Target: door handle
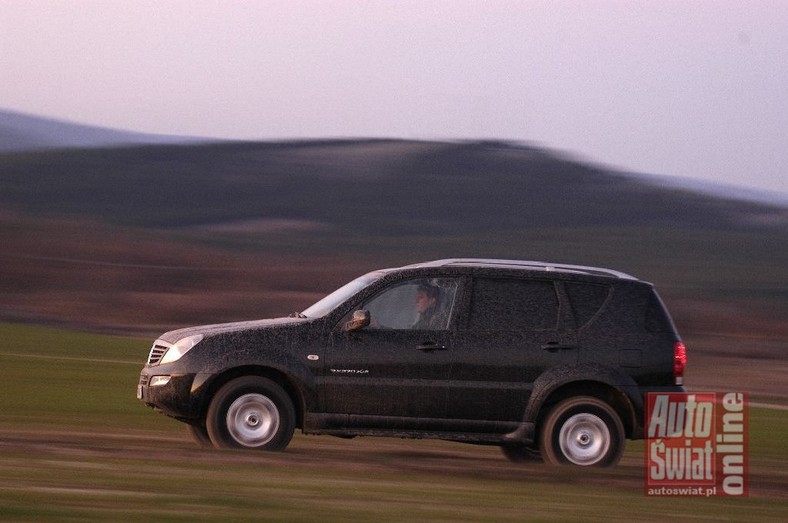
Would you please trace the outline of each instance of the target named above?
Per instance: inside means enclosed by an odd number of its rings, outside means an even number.
[[[565,344],[561,344],[557,342],[549,342],[542,345],[542,349],[549,352],[557,352],[561,350],[571,350],[575,348],[574,346]]]
[[[418,344],[415,349],[426,352],[430,352],[438,350],[446,350],[446,347],[444,345],[440,345],[435,342],[428,341]]]

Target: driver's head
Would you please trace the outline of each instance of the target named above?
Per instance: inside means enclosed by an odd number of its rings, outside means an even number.
[[[434,307],[437,303],[440,295],[440,290],[437,286],[425,283],[419,285],[416,294],[416,309],[418,313],[422,313],[427,310]]]

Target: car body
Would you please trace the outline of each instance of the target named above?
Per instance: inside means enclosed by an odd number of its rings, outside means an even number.
[[[188,424],[196,440],[219,448],[285,449],[297,427],[307,434],[389,436],[439,439],[501,446],[506,456],[516,461],[539,455],[549,463],[607,467],[618,462],[625,440],[643,437],[644,398],[647,392],[682,392],[686,352],[671,319],[652,285],[620,272],[592,267],[511,260],[449,259],[369,272],[339,289],[303,312],[285,318],[195,327],[168,332],[156,340],[141,374],[136,397],[154,409]]]

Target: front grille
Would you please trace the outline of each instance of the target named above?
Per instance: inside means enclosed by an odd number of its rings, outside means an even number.
[[[168,350],[169,346],[157,341],[151,349],[148,360],[147,365],[154,365],[158,363],[166,352]]]

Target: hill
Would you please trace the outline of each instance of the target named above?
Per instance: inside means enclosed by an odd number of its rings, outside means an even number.
[[[715,197],[581,164],[533,147],[495,142],[442,143],[376,140],[273,143],[232,143],[179,146],[145,146],[110,149],[74,150],[0,156],[0,206],[20,212],[78,216],[118,225],[155,228],[207,226],[259,226],[300,223],[331,230],[351,230],[365,234],[403,235],[420,234],[471,234],[551,227],[619,226],[694,229],[740,229],[787,226],[788,208],[747,201]]]
[[[0,153],[65,148],[109,147],[136,144],[160,144],[193,141],[192,139],[130,132],[77,124],[59,120],[39,117],[0,109]]]

